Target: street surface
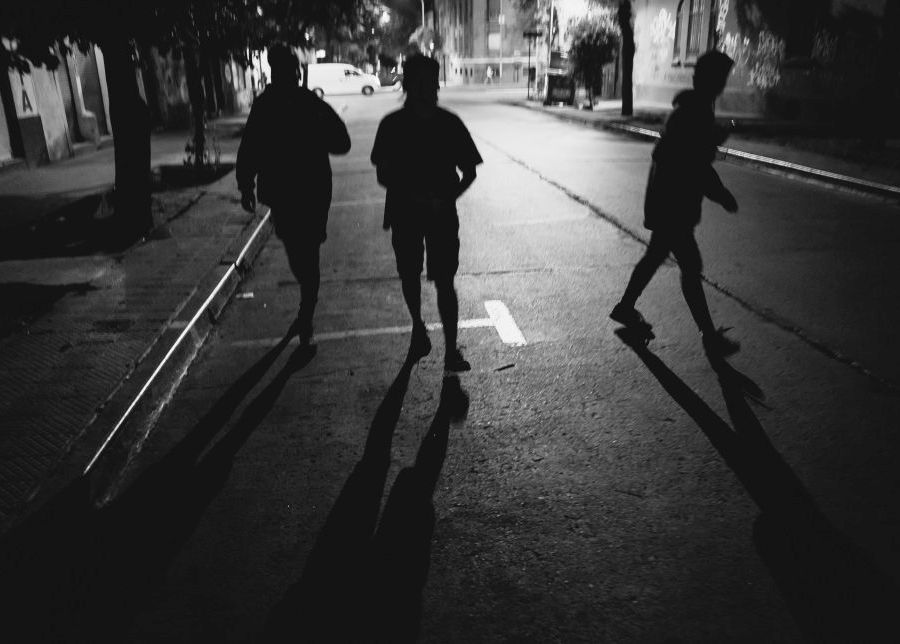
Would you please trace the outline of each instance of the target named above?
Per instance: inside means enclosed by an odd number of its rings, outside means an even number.
[[[316,317],[317,353],[313,358],[279,342],[295,316],[299,292],[274,235],[168,407],[108,507],[113,545],[100,559],[123,579],[101,618],[120,641],[254,641],[267,632],[306,642],[311,634],[390,641],[795,641],[879,635],[900,573],[897,418],[900,414],[897,320],[899,207],[720,162],[717,167],[741,205],[734,216],[707,201],[699,234],[713,315],[744,347],[730,362],[741,373],[720,381],[706,358],[680,291],[676,266],[664,266],[638,304],[658,335],[645,351],[624,344],[607,316],[643,249],[642,202],[651,145],[500,103],[512,93],[443,90],[441,101],[468,125],[485,161],[473,187],[461,200],[460,341],[474,369],[459,378],[471,401],[466,418],[449,420],[442,411],[441,331],[431,331],[435,349],[408,374],[402,372],[408,324],[388,235],[380,229],[384,194],[368,161],[376,127],[383,114],[400,106],[400,94],[330,98],[349,125],[354,149],[334,161],[334,198],[322,260],[323,283]],[[422,292],[426,322],[439,321],[431,286]],[[427,140],[409,154],[428,156]]]

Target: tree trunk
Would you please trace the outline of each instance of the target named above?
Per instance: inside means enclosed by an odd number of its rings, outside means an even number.
[[[635,51],[634,33],[632,23],[632,10],[630,0],[621,0],[618,12],[618,19],[622,37],[622,115],[630,117],[633,113],[633,67]]]
[[[148,107],[140,95],[133,60],[133,49],[130,41],[123,37],[111,36],[100,43],[106,65],[110,115],[114,141],[115,180],[114,215],[114,244],[124,244],[147,231],[153,226],[150,193],[150,115]]]
[[[198,168],[203,165],[206,154],[205,123],[205,96],[198,58],[198,54],[194,46],[186,45],[183,51],[189,98],[191,106],[193,132],[192,136],[193,154],[193,165]]]

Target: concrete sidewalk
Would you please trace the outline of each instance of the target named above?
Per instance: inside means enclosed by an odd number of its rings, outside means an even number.
[[[251,216],[240,208],[233,172],[210,185],[155,195],[172,214],[156,233],[122,253],[24,259],[0,261],[0,295],[9,307],[2,316],[16,318],[0,332],[0,534],[52,489],[55,481],[78,477],[97,450],[126,415],[130,424],[139,426],[160,400],[164,400],[177,382],[268,236],[269,226],[263,208]],[[104,185],[112,176],[112,150],[103,149],[57,165],[23,173],[16,169],[0,175],[0,195],[17,189],[20,196],[40,199],[49,194],[64,199]],[[172,163],[185,141],[180,133],[154,139],[154,163]],[[121,431],[110,443],[110,453],[117,451]]]
[[[114,162],[114,146],[110,143],[93,150],[83,152],[69,159],[34,168],[18,165],[0,170],[0,230],[33,222],[50,215],[56,210],[84,196],[109,191],[115,183]],[[151,168],[163,165],[181,165],[185,157],[185,145],[191,135],[187,130],[152,133],[151,138]],[[240,134],[246,115],[239,117],[226,117],[212,121],[208,127],[221,149],[221,163],[234,163]]]
[[[842,153],[841,139],[809,136],[788,130],[790,124],[770,122],[740,114],[717,113],[718,119],[735,119],[737,129],[720,149],[721,158],[731,162],[752,165],[763,170],[791,176],[849,190],[871,194],[890,199],[900,199],[900,149],[891,154],[874,155],[866,161]],[[618,132],[647,140],[656,139],[670,108],[666,106],[636,104],[633,117],[622,117],[620,101],[603,101],[593,111],[567,106],[546,106],[539,102],[516,99],[508,103],[553,115],[563,120]],[[811,138],[833,143],[830,153],[808,149],[805,145]]]

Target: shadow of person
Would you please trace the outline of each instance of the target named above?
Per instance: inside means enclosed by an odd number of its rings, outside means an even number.
[[[833,526],[816,505],[812,497],[771,443],[747,401],[747,396],[762,393],[752,381],[722,360],[710,360],[718,376],[732,427],[720,417],[655,355],[644,346],[626,341],[669,394],[699,426],[761,510],[754,525],[753,536],[757,549],[777,583],[796,621],[806,636],[813,641],[883,641],[887,634],[900,635],[893,611],[900,605],[900,591],[895,580],[881,570],[870,557]]]
[[[422,610],[422,592],[428,576],[432,539],[435,523],[433,497],[447,452],[450,423],[464,420],[468,411],[468,399],[456,375],[444,378],[438,408],[428,431],[421,442],[414,465],[400,471],[390,491],[380,523],[372,544],[372,596],[374,640],[388,642],[413,642],[418,639]]]
[[[378,408],[369,429],[363,455],[350,474],[316,539],[300,578],[271,611],[265,628],[264,641],[351,641],[365,629],[358,609],[365,603],[369,543],[376,525],[389,467],[393,434],[398,421],[415,361],[407,358]]]
[[[380,524],[378,518],[389,466],[392,440],[415,361],[414,356],[407,359],[379,407],[370,428],[363,456],[352,471],[316,540],[300,578],[272,610],[266,625],[263,641],[405,641],[418,630],[421,589],[426,578],[434,514],[431,499],[446,452],[449,422],[465,417],[468,402],[456,376],[445,379],[437,414],[422,443],[414,467],[402,470],[390,492]]]
[[[120,636],[145,599],[158,586],[169,563],[196,526],[205,509],[224,484],[235,455],[274,404],[292,373],[306,365],[314,354],[307,346],[298,349],[261,393],[249,403],[231,429],[207,453],[202,454],[291,340],[293,330],[232,385],[176,447],[144,473],[118,498],[99,510],[93,502],[89,477],[80,477],[4,539],[1,586],[14,601],[5,605],[12,618],[4,628],[21,629],[29,641],[105,641]]]

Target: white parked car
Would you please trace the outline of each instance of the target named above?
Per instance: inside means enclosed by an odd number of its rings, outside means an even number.
[[[343,94],[352,94],[361,93],[365,95],[371,95],[381,85],[376,76],[366,73],[351,65],[342,63],[319,63],[308,65],[308,71],[309,77],[307,85],[310,90],[317,94],[320,98],[326,95]]]

